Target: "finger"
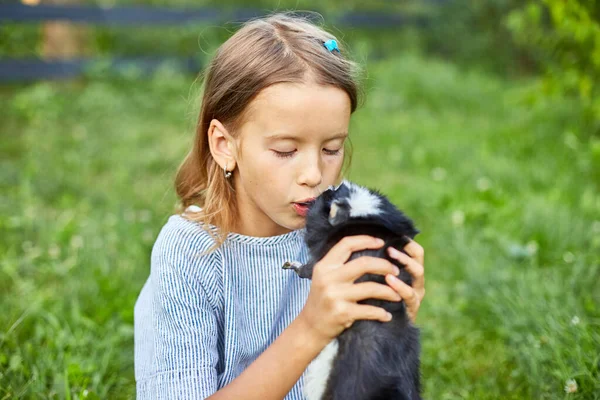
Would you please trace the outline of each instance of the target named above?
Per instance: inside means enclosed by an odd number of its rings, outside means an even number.
[[[405,245],[403,249],[411,257],[415,259],[420,263],[418,264],[424,265],[424,251],[423,247],[413,240],[409,238],[409,243]]]
[[[402,298],[405,302],[408,308],[415,314],[418,309],[420,305],[421,298],[419,296],[417,291],[412,287],[408,285],[396,277],[391,275],[386,275],[386,281]]]
[[[360,256],[346,263],[343,268],[336,271],[340,280],[353,282],[365,274],[370,273],[382,275],[390,274],[399,275],[399,269],[388,260],[382,258],[367,256]]]
[[[412,287],[417,290],[422,290],[424,287],[424,267],[417,261],[405,254],[392,247],[388,247],[388,254],[393,258],[397,260],[402,264],[405,265],[405,268],[413,278]]]
[[[363,282],[351,285],[350,289],[347,289],[345,294],[347,299],[355,302],[371,298],[398,302],[402,299],[399,293],[389,286],[384,284],[368,281],[370,282]]]
[[[332,264],[335,265],[340,265],[345,263],[350,257],[353,252],[368,249],[374,249],[381,248],[385,244],[383,240],[366,235],[357,235],[353,236],[349,236],[345,237],[333,246],[320,262],[326,265]]]
[[[389,322],[392,318],[391,314],[381,307],[369,305],[358,304],[354,303],[349,308],[349,313],[352,317],[352,321],[345,325],[347,328],[352,325],[352,322],[356,320],[378,320],[384,322]]]

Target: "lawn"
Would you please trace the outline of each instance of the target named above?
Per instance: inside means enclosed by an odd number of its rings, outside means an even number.
[[[417,321],[421,329],[424,398],[431,399],[600,399],[600,140],[589,136],[579,123],[581,115],[575,104],[563,99],[531,102],[530,89],[535,81],[505,81],[480,72],[460,70],[453,64],[409,54],[368,63],[367,102],[352,118],[353,163],[348,178],[382,190],[414,220],[422,232],[416,239],[426,250],[426,295]],[[198,104],[199,82],[166,69],[150,78],[120,77],[91,79],[67,84],[44,83],[0,89],[0,190],[0,309],[0,399],[26,398],[75,399],[133,399],[133,305],[149,271],[149,255],[156,235],[174,209],[173,175],[191,143]]]

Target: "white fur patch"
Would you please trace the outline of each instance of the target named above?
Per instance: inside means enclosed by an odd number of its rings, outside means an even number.
[[[382,211],[379,207],[381,203],[380,199],[365,188],[356,185],[346,181],[346,185],[350,188],[350,196],[348,201],[350,206],[350,217],[363,217],[375,215],[379,215]]]
[[[338,342],[336,338],[330,342],[312,362],[308,366],[304,384],[304,394],[307,400],[320,400],[323,396],[330,373],[332,363],[338,351]]]

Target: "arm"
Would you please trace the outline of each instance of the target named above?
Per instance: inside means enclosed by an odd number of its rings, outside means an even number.
[[[380,248],[383,244],[365,236],[345,239],[333,248],[323,260],[316,265],[308,301],[300,314],[283,332],[243,373],[222,389],[216,392],[216,317],[210,303],[202,292],[188,286],[190,282],[175,265],[186,265],[178,262],[158,263],[161,277],[157,282],[161,294],[155,302],[160,310],[156,332],[156,352],[160,357],[158,370],[141,385],[151,385],[145,392],[154,400],[160,393],[166,398],[202,399],[212,393],[211,399],[282,399],[298,380],[308,365],[328,343],[357,319],[390,320],[383,308],[356,304],[359,299],[372,298],[395,300],[401,298],[389,286],[372,283],[353,284],[357,277],[367,273],[390,274],[395,266],[380,258],[360,257],[341,268],[352,252],[366,248]],[[195,315],[204,316],[201,324],[189,319]],[[163,284],[168,280],[173,280],[175,284]],[[138,399],[143,397],[138,390]]]
[[[262,400],[275,399],[281,399],[287,395],[291,389],[300,378],[310,362],[315,358],[328,342],[313,331],[300,314],[264,352],[239,376],[228,385],[208,398],[212,400],[229,399],[258,399]]]
[[[360,300],[372,297],[398,301],[401,297],[388,286],[375,283],[353,285],[356,279],[366,273],[390,274],[397,268],[386,260],[380,258],[360,257],[343,265],[353,252],[367,248],[380,248],[384,242],[365,236],[347,237],[336,245],[314,268],[310,294],[301,313],[275,341],[239,376],[228,385],[210,397],[211,400],[230,399],[282,399],[298,380],[308,365],[327,344],[358,319],[390,321],[384,308],[355,304]]]

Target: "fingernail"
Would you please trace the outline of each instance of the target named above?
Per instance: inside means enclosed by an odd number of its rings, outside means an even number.
[[[390,246],[389,249],[391,250],[389,250],[392,256],[398,256],[400,253],[400,251],[399,251],[393,247]]]
[[[392,318],[392,314],[388,312],[387,315],[388,320],[389,322]]]
[[[396,276],[397,275],[401,272],[400,271],[399,268],[396,266],[395,265],[393,269]]]

